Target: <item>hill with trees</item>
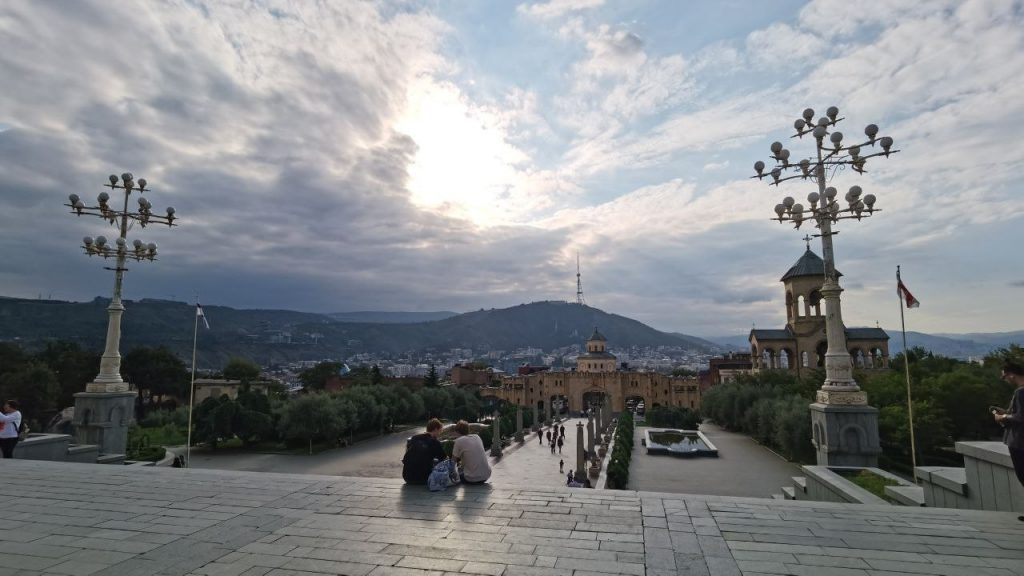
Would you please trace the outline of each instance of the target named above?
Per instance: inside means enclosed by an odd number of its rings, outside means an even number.
[[[719,345],[695,337],[658,331],[637,321],[591,307],[561,302],[538,302],[502,309],[481,310],[433,321],[408,323],[340,322],[329,315],[282,310],[243,310],[223,306],[203,305],[211,329],[200,327],[199,368],[222,366],[232,357],[250,358],[262,365],[301,360],[345,357],[363,352],[391,354],[469,348],[476,350],[513,350],[530,347],[548,350],[582,344],[597,326],[615,347],[671,346],[706,352],[719,351]],[[89,302],[77,302],[0,298],[0,341],[14,341],[29,350],[43,349],[48,341],[71,341],[88,350],[99,350],[103,347],[107,322],[107,299],[97,298]],[[194,304],[152,299],[125,302],[126,311],[122,320],[122,351],[142,346],[165,347],[184,359],[191,355],[195,313]]]

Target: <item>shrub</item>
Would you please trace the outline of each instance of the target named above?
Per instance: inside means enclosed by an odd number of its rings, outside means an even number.
[[[619,417],[615,432],[615,441],[607,470],[606,488],[623,489],[627,487],[629,476],[629,467],[634,439],[634,423],[632,417],[629,413],[624,413]]]
[[[685,408],[669,406],[656,406],[646,411],[645,419],[648,425],[654,427],[676,428],[683,429],[695,429],[699,426],[701,419],[699,412]]]

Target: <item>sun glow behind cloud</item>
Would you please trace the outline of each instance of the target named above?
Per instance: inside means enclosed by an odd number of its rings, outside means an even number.
[[[414,203],[422,208],[443,212],[448,215],[469,220],[477,226],[488,227],[516,220],[523,214],[515,200],[515,189],[528,158],[521,150],[507,142],[503,118],[495,110],[473,105],[454,84],[423,77],[410,88],[408,107],[396,125],[397,130],[411,137],[417,145],[414,161],[409,167],[409,192]]]

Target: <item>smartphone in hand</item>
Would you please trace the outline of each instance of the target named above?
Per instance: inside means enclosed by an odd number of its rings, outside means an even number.
[[[994,406],[990,406],[989,408],[992,413],[1000,414],[1004,414],[1006,413],[1006,409],[1000,407]]]

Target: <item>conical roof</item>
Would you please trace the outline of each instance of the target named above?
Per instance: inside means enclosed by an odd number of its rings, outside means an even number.
[[[823,260],[808,247],[805,252],[785,274],[781,279],[783,282],[791,278],[811,276],[823,277],[825,273],[825,264]],[[843,276],[836,270],[837,277]]]
[[[596,326],[593,333],[588,339],[588,341],[607,341],[606,337],[601,334]]]

